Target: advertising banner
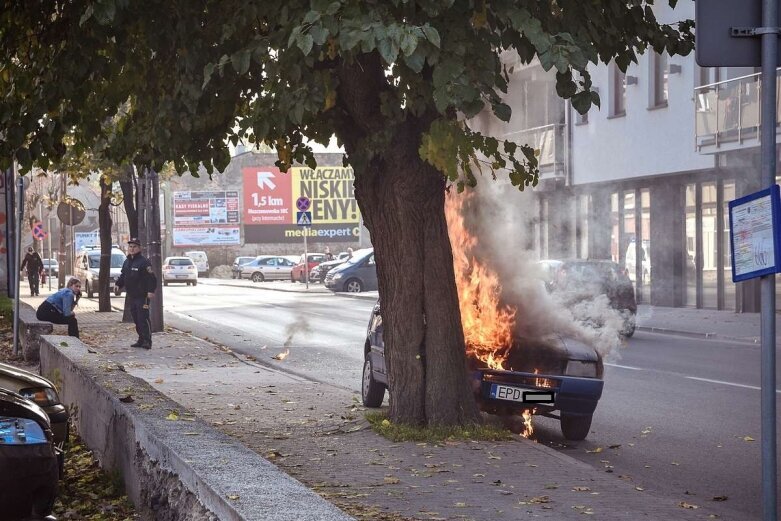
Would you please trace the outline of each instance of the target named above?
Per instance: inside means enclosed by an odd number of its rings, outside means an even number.
[[[180,227],[173,228],[173,245],[176,247],[189,246],[219,246],[240,245],[240,228],[237,226],[224,226],[220,227],[188,227],[184,228]]]
[[[201,192],[183,191],[173,192],[173,218],[175,226],[226,224],[239,223],[239,196],[238,191],[205,191]]]
[[[74,239],[75,249],[77,252],[88,246],[99,247],[100,243],[99,230],[95,230],[90,232],[74,232]]]
[[[287,173],[282,173],[275,167],[259,167],[243,168],[244,196],[244,243],[273,243],[296,242],[302,240],[305,234],[311,239],[320,242],[353,242],[359,239],[360,214],[353,190],[354,173],[351,167],[321,166],[315,169],[304,167],[294,167]],[[296,199],[307,196],[311,201],[311,228],[305,230],[298,228],[296,218],[297,212]]]

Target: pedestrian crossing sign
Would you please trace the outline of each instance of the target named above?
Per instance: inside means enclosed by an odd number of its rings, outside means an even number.
[[[311,211],[306,211],[302,212],[297,212],[297,225],[303,227],[308,227],[312,225],[312,220]]]

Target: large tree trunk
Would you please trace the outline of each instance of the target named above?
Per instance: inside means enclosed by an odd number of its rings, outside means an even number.
[[[138,238],[138,213],[136,205],[136,201],[135,176],[133,166],[125,167],[123,177],[119,182],[123,195],[123,203],[129,223],[129,233],[131,238]],[[129,307],[127,304],[127,295],[125,292],[125,304],[123,310],[123,315],[122,322],[129,323],[133,322]]]
[[[356,173],[355,195],[374,245],[383,318],[386,362],[389,378],[391,421],[412,424],[443,425],[471,424],[480,420],[468,378],[463,332],[460,317],[452,254],[444,212],[445,181],[442,174],[420,159],[418,151],[421,135],[428,127],[430,119],[410,117],[394,129],[391,142],[382,155],[358,163],[362,165]],[[367,60],[357,65],[343,67],[339,94],[352,111],[345,123],[337,126],[337,136],[344,142],[349,157],[366,157],[361,149],[365,138],[380,129],[389,130],[379,109],[379,98],[384,80],[380,60]]]
[[[110,208],[112,188],[112,183],[105,178],[105,176],[101,176],[99,181],[101,194],[100,204],[98,210],[100,245],[101,251],[98,290],[99,300],[99,311],[104,312],[112,311],[110,297],[110,273],[112,242],[111,234],[112,228],[112,221],[110,213]]]

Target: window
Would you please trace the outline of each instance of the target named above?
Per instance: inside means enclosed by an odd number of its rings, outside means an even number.
[[[652,101],[651,107],[660,107],[667,106],[669,91],[669,74],[668,59],[665,53],[660,54],[654,53],[650,56],[653,70],[653,80],[651,101]]]
[[[626,112],[626,78],[625,73],[620,70],[614,62],[610,67],[611,75],[611,117],[625,116]]]

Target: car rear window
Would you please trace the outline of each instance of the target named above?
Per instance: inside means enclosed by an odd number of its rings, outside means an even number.
[[[193,265],[193,263],[191,259],[172,259],[169,261],[169,265],[176,266],[184,266]]]

